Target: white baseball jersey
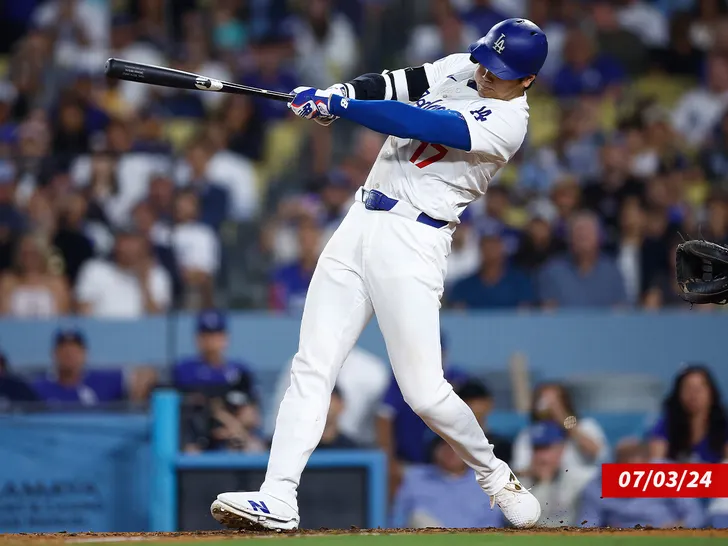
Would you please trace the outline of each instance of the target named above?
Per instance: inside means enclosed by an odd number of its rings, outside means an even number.
[[[472,82],[478,65],[472,63],[468,54],[455,54],[424,66],[431,88],[414,104],[420,108],[434,110],[452,110],[460,112],[468,124],[471,141],[471,152],[433,144],[390,136],[382,148],[365,184],[366,189],[376,189],[393,198],[405,201],[434,218],[455,223],[468,204],[485,194],[488,184],[493,177],[516,153],[525,139],[529,114],[526,94],[510,101],[482,98]],[[398,96],[408,96],[405,91]]]

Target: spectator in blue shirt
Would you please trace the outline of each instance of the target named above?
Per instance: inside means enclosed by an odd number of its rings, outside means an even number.
[[[138,368],[126,374],[120,369],[90,370],[86,368],[87,354],[85,337],[79,329],[70,328],[58,330],[55,335],[53,357],[53,370],[35,381],[33,387],[39,398],[50,404],[80,404],[84,406],[94,406],[104,403],[118,402],[127,399],[133,402],[142,402],[147,399],[157,380],[155,371],[148,368]]]
[[[665,528],[681,527],[692,528],[701,528],[705,522],[705,517],[699,500],[684,498],[636,498],[632,499],[616,498],[601,498],[601,474],[598,474],[585,489],[581,498],[578,522],[583,522],[584,527],[634,528],[637,524],[644,527]],[[639,440],[627,439],[619,443],[615,451],[617,463],[629,464],[648,463],[648,450]]]
[[[228,216],[230,198],[228,190],[214,181],[208,179],[207,172],[208,165],[212,155],[212,151],[209,146],[202,141],[196,140],[187,150],[186,158],[191,170],[190,187],[197,193],[200,203],[200,221],[217,231]]]
[[[253,394],[253,380],[250,367],[241,361],[229,359],[225,354],[228,345],[227,322],[225,314],[217,310],[205,310],[197,316],[197,340],[198,354],[194,356],[183,359],[175,364],[173,371],[173,380],[175,387],[181,390],[199,392],[226,390],[233,385],[249,395]]]
[[[684,369],[675,379],[672,390],[664,402],[662,414],[650,432],[649,452],[652,459],[659,460],[669,459],[673,461],[686,462],[717,463],[728,458],[728,417],[722,405],[722,399],[716,383],[709,369],[701,365],[691,365]]]
[[[590,308],[617,307],[626,304],[627,298],[623,278],[614,260],[603,254],[600,248],[600,231],[598,218],[592,212],[581,212],[573,216],[569,228],[569,238],[570,254],[565,257],[553,258],[538,272],[537,289],[541,303],[545,308],[566,307],[586,307]]]
[[[436,436],[430,443],[430,464],[413,466],[405,470],[402,485],[396,496],[393,508],[393,527],[422,528],[428,527],[451,528],[473,528],[504,527],[501,511],[490,509],[488,496],[484,494],[474,477],[473,472],[444,440]]]
[[[298,235],[299,254],[298,259],[291,263],[283,265],[275,270],[272,275],[272,282],[270,296],[270,308],[280,311],[302,312],[306,296],[317,261],[321,251],[321,228],[314,218],[306,216],[299,219],[297,237]]]
[[[569,32],[566,39],[564,50],[565,64],[556,72],[552,86],[552,91],[558,98],[569,98],[587,94],[601,95],[606,92],[614,92],[624,80],[624,70],[617,62],[608,57],[597,55],[593,41],[583,30],[576,28]]]
[[[479,269],[475,274],[465,278],[455,284],[448,298],[451,306],[457,308],[468,309],[522,308],[535,304],[536,299],[531,280],[525,273],[508,265],[503,241],[499,231],[487,231],[482,234],[480,246],[481,252],[481,264]]]

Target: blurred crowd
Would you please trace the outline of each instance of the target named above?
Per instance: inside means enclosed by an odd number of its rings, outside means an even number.
[[[213,308],[257,308],[299,313],[318,257],[365,179],[386,137],[341,121],[326,128],[290,117],[284,103],[246,97],[176,90],[106,79],[102,71],[109,56],[162,65],[283,92],[302,84],[325,87],[363,73],[416,65],[464,50],[499,20],[513,16],[529,17],[547,32],[550,48],[546,65],[529,94],[531,116],[528,137],[520,152],[493,182],[485,198],[468,207],[453,238],[444,304],[451,309],[668,308],[684,304],[676,293],[674,248],[682,235],[728,243],[728,0],[147,0],[7,0],[0,4],[0,315],[43,319],[68,314],[130,319],[182,309],[200,311],[196,328],[198,353],[175,363],[167,377],[145,366],[98,370],[92,364],[83,330],[60,329],[51,341],[53,368],[34,378],[15,377],[7,360],[0,357],[0,410],[7,401],[33,401],[41,405],[145,402],[155,387],[170,384],[185,394],[181,449],[189,453],[217,450],[265,452],[273,428],[261,406],[275,407],[289,384],[285,369],[273,394],[261,396],[254,365],[227,356],[227,316]],[[695,365],[680,372],[656,422],[641,437],[608,440],[598,420],[580,416],[563,384],[544,384],[535,389],[528,426],[514,437],[502,437],[487,426],[494,399],[487,385],[451,364],[443,338],[445,375],[480,420],[494,447],[542,502],[545,525],[656,526],[728,526],[728,504],[693,500],[637,499],[616,503],[600,498],[599,463],[656,460],[724,462],[728,459],[728,421],[709,369]],[[388,454],[392,525],[467,527],[503,526],[465,465],[407,406],[385,362],[356,347],[345,363],[333,396],[320,449],[376,446]]]
[[[540,523],[546,526],[591,526],[629,528],[638,525],[660,528],[687,527],[728,527],[728,505],[723,498],[709,502],[696,499],[613,499],[601,497],[601,463],[680,462],[728,464],[728,412],[710,368],[700,364],[685,364],[678,372],[656,415],[645,415],[645,426],[637,435],[608,434],[599,416],[583,415],[573,401],[572,391],[562,382],[539,383],[530,395],[530,408],[522,428],[505,434],[490,427],[495,397],[480,373],[466,372],[449,359],[447,338],[442,334],[443,360],[446,378],[476,416],[499,458],[505,461],[540,501],[544,511]],[[290,363],[280,371],[275,389],[261,389],[260,368],[228,353],[228,316],[218,310],[206,310],[198,314],[195,327],[196,352],[178,359],[167,371],[142,366],[117,368],[93,366],[85,333],[73,327],[56,330],[51,343],[52,368],[32,376],[13,375],[10,363],[0,354],[0,413],[20,407],[13,403],[52,410],[113,408],[117,404],[144,406],[154,388],[173,388],[182,394],[180,451],[192,455],[205,452],[263,453],[269,449],[278,406],[290,382]],[[435,435],[407,404],[386,362],[357,346],[346,359],[333,391],[323,435],[317,450],[378,449],[387,455],[391,525],[399,527],[505,527],[499,510],[491,510],[471,470],[444,440]]]
[[[675,292],[672,252],[681,235],[728,241],[728,3],[724,0],[355,0],[177,0],[6,0],[0,14],[0,313],[21,317],[44,317],[72,313],[121,318],[214,306],[299,312],[318,256],[364,181],[385,137],[342,121],[326,129],[289,116],[285,103],[247,97],[177,90],[107,79],[102,72],[108,56],[158,64],[284,92],[302,84],[325,87],[363,73],[420,64],[463,50],[496,22],[510,16],[528,16],[546,31],[550,44],[548,60],[529,96],[531,114],[528,138],[518,155],[495,179],[486,197],[464,212],[449,261],[445,304],[451,308],[670,307],[682,304]]]

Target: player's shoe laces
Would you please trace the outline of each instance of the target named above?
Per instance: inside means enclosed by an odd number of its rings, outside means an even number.
[[[274,530],[281,531],[298,529],[299,516],[296,510],[284,502],[264,493],[256,492],[233,492],[220,494],[212,504],[210,509],[212,515],[218,522],[227,527],[233,529],[262,530]]]
[[[541,512],[540,504],[533,494],[520,483],[511,471],[508,484],[491,498],[491,509],[497,504],[503,513],[505,517],[514,527],[521,528],[529,528],[535,526],[540,518]]]

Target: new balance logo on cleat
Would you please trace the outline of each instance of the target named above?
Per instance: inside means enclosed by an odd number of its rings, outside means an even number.
[[[510,481],[513,482],[514,482],[515,488],[517,490],[521,490],[522,486],[521,485],[518,481],[513,473],[511,473],[510,476]]]
[[[253,510],[262,512],[266,514],[270,514],[270,511],[266,505],[263,501],[255,501],[249,500],[248,502]]]

